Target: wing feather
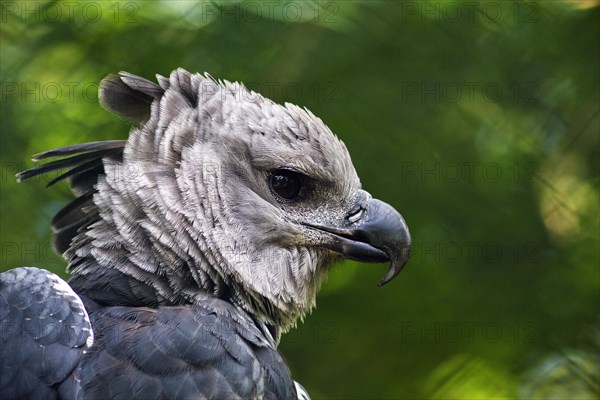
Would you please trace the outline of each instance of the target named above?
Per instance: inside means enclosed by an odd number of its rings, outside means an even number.
[[[0,274],[0,324],[2,331],[0,338],[1,358],[0,399],[56,399],[59,386],[70,379],[83,354],[93,344],[93,335],[89,317],[81,300],[64,280],[47,271],[30,267],[20,267]]]

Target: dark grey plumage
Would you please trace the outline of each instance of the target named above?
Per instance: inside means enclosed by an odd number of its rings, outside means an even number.
[[[63,280],[47,271],[29,267],[21,267],[0,274],[0,301],[1,341],[0,356],[2,369],[0,371],[0,392],[2,399],[55,399],[62,384],[68,387],[73,378],[72,374],[79,363],[82,356],[93,343],[93,335],[88,315],[80,299]]]
[[[105,307],[92,314],[92,323],[98,338],[90,353],[82,361],[79,372],[81,390],[87,398],[161,399],[198,398],[221,399],[246,398],[287,399],[297,398],[289,371],[275,347],[275,341],[265,327],[223,300],[212,298],[206,298],[188,306],[150,308],[130,307]]]
[[[50,382],[38,372],[40,360],[30,341],[42,331],[17,330],[13,339],[2,337],[3,345],[15,345],[3,353],[0,395],[9,398],[28,397],[10,376],[35,375],[40,389],[60,398],[305,398],[276,349],[280,336],[314,307],[316,294],[333,262],[343,257],[372,262],[392,261],[383,284],[397,275],[408,259],[410,240],[404,220],[392,207],[373,198],[362,189],[346,148],[316,116],[292,104],[278,105],[236,83],[217,81],[207,75],[192,74],[180,69],[167,78],[158,76],[158,84],[127,73],[107,77],[101,84],[100,98],[102,105],[135,125],[128,140],[80,144],[37,154],[34,159],[61,158],[17,175],[20,181],[55,170],[68,170],[48,184],[67,179],[77,197],[52,219],[56,248],[69,261],[70,283],[52,283],[43,298],[58,300],[61,312],[79,315],[87,310],[93,334],[86,319],[77,320],[81,336],[76,342],[51,342],[58,354],[45,361],[47,368],[60,365],[64,371]],[[56,281],[60,278],[37,269],[17,269],[3,276],[1,318],[3,325],[38,311],[37,307],[12,307],[15,299],[33,295],[26,289],[28,280]],[[24,359],[14,355],[16,346],[31,347],[32,358]],[[15,275],[22,276],[21,285],[10,283]],[[64,285],[77,292],[64,297]]]

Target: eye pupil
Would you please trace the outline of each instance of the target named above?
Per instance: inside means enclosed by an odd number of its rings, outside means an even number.
[[[289,170],[276,170],[271,176],[270,182],[272,190],[279,196],[287,200],[295,199],[299,194],[302,188],[302,180],[300,174]]]

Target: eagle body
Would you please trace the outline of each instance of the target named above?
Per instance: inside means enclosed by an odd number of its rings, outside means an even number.
[[[52,219],[56,250],[68,260],[69,283],[50,272],[33,267],[20,267],[0,274],[0,320],[2,324],[0,394],[1,399],[180,399],[308,399],[307,393],[293,379],[277,347],[281,336],[314,307],[316,294],[334,261],[346,258],[368,262],[391,262],[381,285],[397,276],[409,257],[410,239],[404,219],[389,205],[371,197],[361,186],[344,144],[313,113],[290,104],[279,105],[240,85],[179,69],[167,77],[157,76],[158,84],[128,73],[108,76],[100,85],[101,105],[133,124],[129,139],[78,144],[40,153],[33,160],[57,159],[16,175],[20,181],[55,170],[67,170],[48,184],[67,179],[76,197]]]

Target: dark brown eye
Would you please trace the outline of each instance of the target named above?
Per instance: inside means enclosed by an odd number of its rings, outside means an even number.
[[[270,177],[270,184],[273,191],[283,199],[290,200],[297,198],[301,191],[303,184],[303,178],[302,174],[293,171],[282,169],[278,169],[273,172]]]

